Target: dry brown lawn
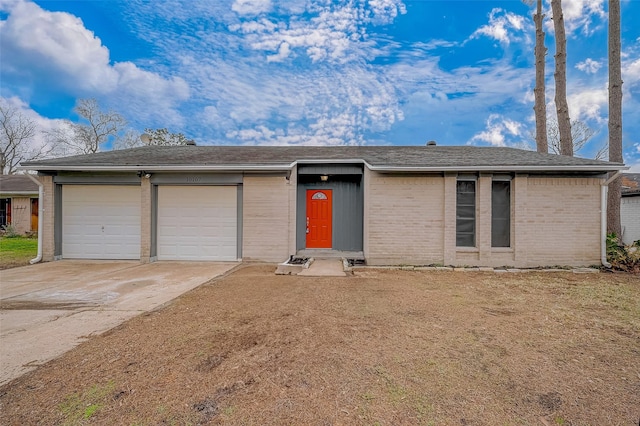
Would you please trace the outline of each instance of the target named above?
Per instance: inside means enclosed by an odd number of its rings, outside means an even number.
[[[366,270],[345,278],[320,278],[273,275],[273,265],[251,265],[194,290],[161,309],[138,317],[105,334],[91,339],[67,354],[0,388],[0,425],[42,424],[157,425],[211,424],[284,425],[637,425],[640,418],[640,277],[627,274],[522,273],[516,274]]]

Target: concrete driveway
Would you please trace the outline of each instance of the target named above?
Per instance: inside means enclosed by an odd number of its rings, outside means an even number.
[[[158,262],[150,264],[141,264],[136,261],[77,261],[65,260],[0,271],[0,386],[50,360],[59,356],[94,335],[102,333],[141,313],[152,310],[186,292],[234,268],[239,263],[185,262]]]

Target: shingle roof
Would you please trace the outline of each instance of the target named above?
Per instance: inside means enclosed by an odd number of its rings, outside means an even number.
[[[624,173],[622,176],[622,196],[640,196],[640,173]]]
[[[623,164],[533,152],[514,148],[458,146],[341,146],[337,147],[313,146],[150,146],[25,163],[24,168],[43,171],[64,170],[188,170],[218,170],[287,169],[296,163],[322,162],[326,163],[365,162],[373,169],[382,170],[540,170],[606,171],[624,169]]]
[[[28,177],[23,175],[0,175],[0,194],[38,194],[38,185]]]

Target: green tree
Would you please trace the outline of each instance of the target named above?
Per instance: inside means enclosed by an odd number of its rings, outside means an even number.
[[[189,139],[182,133],[175,133],[169,132],[167,128],[154,129],[146,128],[145,133],[141,136],[142,142],[148,145],[159,146],[182,145],[194,145],[195,143],[193,140]]]

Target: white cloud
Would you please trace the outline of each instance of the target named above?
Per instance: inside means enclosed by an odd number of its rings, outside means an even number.
[[[242,15],[257,15],[269,11],[271,8],[271,0],[235,0],[232,5],[232,10]]]
[[[607,19],[604,10],[604,0],[562,0],[562,10],[565,23],[565,29],[568,36],[577,30],[581,30],[582,35],[592,35],[599,27],[594,24],[599,20]],[[553,33],[553,22],[550,18],[544,22],[548,32]],[[545,12],[548,18],[552,17],[552,12],[550,8]]]
[[[374,0],[357,6],[352,3],[340,5],[322,3],[318,4],[308,3],[305,14],[292,15],[288,21],[273,22],[262,18],[256,21],[251,21],[230,25],[231,30],[244,34],[251,48],[265,53],[268,61],[281,61],[296,55],[297,50],[303,51],[314,62],[327,61],[340,63],[355,60],[375,54],[374,44],[368,41],[367,27],[371,24],[389,24],[400,14],[406,13],[406,8],[400,0]]]
[[[305,146],[320,145],[326,146],[355,145],[365,143],[357,129],[357,120],[354,115],[346,113],[332,115],[328,114],[306,127],[293,122],[288,128],[270,128],[265,125],[254,126],[254,128],[230,131],[226,133],[226,137],[239,141],[244,144],[277,145],[301,145]]]
[[[636,173],[640,173],[640,142],[637,142],[632,145],[632,149],[629,151],[633,155],[624,155],[624,160],[627,166],[630,166],[630,170],[628,172]]]
[[[401,1],[393,0],[369,0],[368,4],[372,11],[374,22],[386,24],[391,22],[400,14],[406,14],[406,6]]]
[[[588,58],[583,61],[578,63],[577,63],[575,67],[580,70],[586,73],[591,74],[595,74],[602,67],[602,63],[598,61],[596,61],[590,58]]]
[[[181,121],[175,109],[176,104],[189,97],[189,88],[185,81],[178,77],[167,78],[139,68],[131,62],[110,63],[110,52],[94,34],[86,28],[80,19],[68,13],[47,11],[29,1],[18,1],[3,9],[9,12],[7,18],[0,22],[0,36],[3,58],[1,65],[3,74],[14,80],[18,86],[35,81],[67,92],[79,97],[98,97],[110,96],[117,99],[120,112],[125,113],[134,106],[138,107],[142,114],[154,112],[167,115],[167,122],[174,123]]]
[[[517,41],[528,40],[527,32],[531,26],[526,17],[509,12],[499,8],[494,8],[489,15],[489,23],[475,30],[468,40],[475,39],[485,36],[498,41],[502,44],[508,45],[513,41]]]
[[[640,58],[628,62],[624,62],[622,66],[622,73],[623,81],[629,86],[635,85],[640,82]],[[623,83],[623,89],[625,86]]]
[[[492,146],[502,147],[509,145],[516,145],[521,144],[521,137],[523,134],[523,125],[520,123],[504,117],[504,116],[497,114],[491,114],[486,121],[486,129],[477,133],[470,139],[469,144],[473,144],[476,142],[487,143]]]
[[[599,123],[603,123],[606,119],[602,114],[602,110],[607,111],[608,105],[608,92],[606,88],[582,88],[578,87],[573,89],[571,93],[567,97],[567,101],[569,105],[569,109],[572,119],[577,119],[582,121],[593,120]]]
[[[64,12],[47,12],[32,2],[21,1],[14,4],[9,11],[9,15],[0,28],[0,35],[3,53],[3,68],[15,72],[27,72],[34,69],[55,74],[56,78],[64,78],[64,84],[69,86],[76,85],[86,90],[103,92],[113,90],[117,83],[118,75],[109,65],[109,52],[95,35],[86,29],[79,18]]]
[[[366,131],[386,131],[395,123],[403,119],[394,83],[361,64],[345,64],[336,69],[328,66],[317,66],[306,70],[302,75],[298,69],[275,62],[257,62],[250,58],[231,61],[205,60],[192,58],[185,62],[181,73],[192,83],[193,91],[203,106],[198,117],[204,121],[201,131],[210,139],[215,135],[227,142],[281,144],[304,143],[360,143]]]

